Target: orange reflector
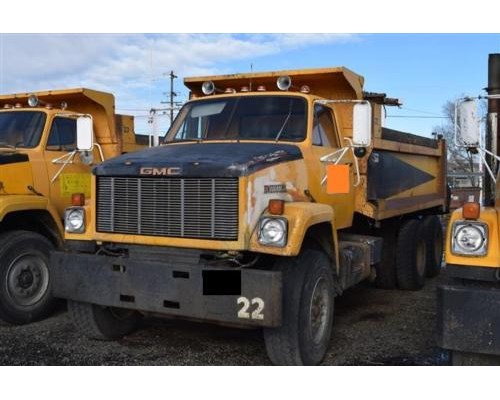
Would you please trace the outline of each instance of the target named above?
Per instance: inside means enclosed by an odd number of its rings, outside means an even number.
[[[73,193],[71,198],[71,202],[73,206],[83,206],[85,203],[85,194],[83,193]]]
[[[464,219],[478,219],[480,215],[480,207],[479,203],[475,202],[465,202],[462,209],[462,214]]]
[[[268,210],[270,214],[275,215],[282,215],[284,212],[284,204],[285,204],[284,200],[278,199],[270,199],[268,205]]]
[[[349,165],[326,165],[327,179],[327,194],[346,194],[350,192],[350,186]]]

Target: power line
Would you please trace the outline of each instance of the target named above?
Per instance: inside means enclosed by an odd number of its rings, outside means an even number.
[[[403,118],[422,119],[448,119],[448,117],[444,116],[421,116],[405,115],[401,116],[393,115],[389,115],[385,117],[388,118]]]

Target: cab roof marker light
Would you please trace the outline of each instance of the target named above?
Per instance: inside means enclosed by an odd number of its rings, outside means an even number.
[[[257,91],[259,92],[263,92],[266,91],[266,87],[263,85],[261,85],[257,87]]]
[[[302,87],[301,85],[300,92],[306,94],[310,93],[310,87],[307,85],[303,85]]]

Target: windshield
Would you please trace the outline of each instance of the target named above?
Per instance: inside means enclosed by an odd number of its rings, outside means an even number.
[[[189,103],[184,106],[166,137],[166,141],[199,140],[272,140],[301,141],[305,139],[306,133],[306,127],[307,104],[304,98],[296,97],[273,96],[244,96],[228,98],[207,100]]]
[[[43,112],[31,111],[15,111],[10,112],[0,112],[0,148],[4,147],[11,148],[32,148],[38,146],[47,115]]]

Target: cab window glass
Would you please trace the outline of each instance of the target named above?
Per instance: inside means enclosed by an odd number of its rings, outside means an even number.
[[[314,108],[313,138],[313,145],[328,147],[333,147],[337,148],[340,147],[338,141],[337,131],[332,117],[332,113],[330,109],[322,105],[317,104]]]
[[[76,119],[60,117],[56,117],[53,121],[47,144],[47,150],[60,151],[71,151],[76,149]]]

